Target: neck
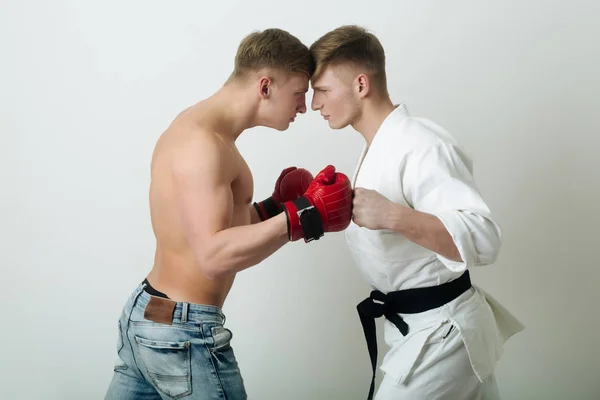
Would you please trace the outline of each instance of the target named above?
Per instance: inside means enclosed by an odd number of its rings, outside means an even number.
[[[362,111],[359,118],[351,126],[362,135],[367,143],[367,146],[371,144],[376,134],[383,122],[395,108],[395,106],[387,95],[385,98],[374,99],[365,99]]]
[[[227,83],[204,102],[206,107],[202,114],[210,113],[209,119],[218,133],[229,138],[234,141],[246,130],[258,125],[256,118],[258,105],[254,102],[248,86],[238,82],[234,81]]]

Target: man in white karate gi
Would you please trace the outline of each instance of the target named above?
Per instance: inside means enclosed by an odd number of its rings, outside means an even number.
[[[494,263],[501,245],[501,230],[494,220],[473,179],[471,163],[453,136],[431,121],[411,116],[406,106],[393,104],[387,90],[384,49],[375,35],[357,26],[343,26],[322,36],[310,47],[317,66],[311,82],[314,90],[312,109],[321,113],[332,129],[340,129],[350,125],[364,137],[366,144],[354,174],[353,222],[346,231],[347,242],[356,263],[373,290],[370,296],[357,306],[365,334],[373,370],[368,399],[373,399],[377,352],[374,318],[385,317],[384,336],[389,349],[382,361],[383,380],[375,395],[376,400],[406,399],[415,400],[468,400],[500,398],[494,375],[495,366],[502,353],[505,340],[525,328],[515,317],[481,289],[471,283],[468,269]]]

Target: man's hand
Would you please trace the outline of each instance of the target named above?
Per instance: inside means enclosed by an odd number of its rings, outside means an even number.
[[[376,230],[387,229],[401,234],[411,241],[435,252],[447,258],[458,262],[462,262],[461,256],[451,236],[440,219],[434,215],[419,211],[414,209],[391,201],[376,191],[362,188],[355,188],[353,206],[353,220],[359,226],[369,229]]]
[[[309,186],[314,177],[308,170],[294,167],[288,167],[282,171],[275,184],[274,191],[270,197],[262,201],[253,204],[261,221],[269,219],[283,211],[281,204],[288,201],[292,201],[303,195]]]
[[[354,192],[353,207],[353,222],[359,226],[373,230],[388,229],[391,217],[396,206],[395,204],[375,190],[371,190],[363,188],[355,188]]]

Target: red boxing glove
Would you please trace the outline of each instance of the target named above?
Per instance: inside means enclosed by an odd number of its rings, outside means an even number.
[[[268,198],[260,202],[253,204],[261,220],[263,221],[277,215],[283,211],[281,203],[294,200],[303,195],[309,186],[314,177],[308,170],[294,167],[290,167],[283,170],[276,182],[273,194]]]
[[[326,232],[341,232],[349,226],[352,216],[352,205],[353,193],[350,181],[344,173],[336,173],[334,166],[329,165],[318,174],[307,189],[303,196],[283,204],[288,221],[288,236],[290,241],[296,241],[303,237],[306,243],[318,239]]]

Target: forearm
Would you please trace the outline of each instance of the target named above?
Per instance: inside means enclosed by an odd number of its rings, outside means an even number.
[[[209,278],[232,274],[236,273],[259,263],[272,254],[288,242],[287,223],[285,214],[283,213],[264,222],[243,226],[234,227],[218,232],[206,243],[198,243],[204,250],[198,251],[201,267]]]
[[[411,208],[396,204],[393,204],[390,210],[387,228],[401,234],[411,241],[436,253],[448,259],[459,262],[463,261],[457,248],[450,234],[440,219],[434,215],[418,211]]]

